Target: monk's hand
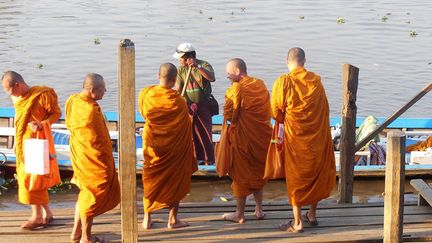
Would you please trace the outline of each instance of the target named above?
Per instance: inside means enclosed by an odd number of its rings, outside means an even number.
[[[42,126],[41,122],[35,121],[31,122],[29,122],[28,125],[31,131],[34,133],[40,130],[42,130]]]
[[[198,67],[197,59],[195,58],[188,58],[186,62],[189,67],[194,67],[194,68]]]

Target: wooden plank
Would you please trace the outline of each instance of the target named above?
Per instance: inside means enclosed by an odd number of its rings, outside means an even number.
[[[340,196],[339,203],[352,203],[354,172],[355,146],[356,116],[357,109],[356,102],[358,83],[358,77],[359,69],[356,67],[349,64],[343,64],[342,69],[343,102],[342,111],[342,122],[340,156],[340,166],[339,189]]]
[[[403,214],[405,174],[405,134],[394,131],[389,133],[387,143],[387,148],[385,185],[384,208],[384,243],[398,242],[402,242],[403,224],[404,221]]]
[[[377,128],[373,131],[367,136],[359,142],[356,145],[356,151],[360,150],[363,146],[367,144],[367,142],[374,138],[377,135],[383,130],[391,123],[397,118],[401,115],[419,100],[425,95],[432,89],[432,82],[425,87],[414,97],[407,103],[404,106],[394,113],[385,121]]]
[[[410,181],[410,183],[414,188],[414,189],[418,191],[419,198],[419,202],[418,205],[428,205],[425,203],[428,203],[431,207],[432,205],[432,189],[426,182],[421,179],[414,179]]]
[[[130,176],[136,174],[136,157],[135,134],[135,48],[134,43],[128,39],[120,40],[119,50],[118,73],[118,87],[119,131],[118,149],[119,153],[119,165],[121,189],[121,228],[123,242],[137,242],[137,220],[136,197],[136,176]]]

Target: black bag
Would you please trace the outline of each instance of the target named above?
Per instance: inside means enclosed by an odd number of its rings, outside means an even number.
[[[210,94],[208,99],[209,101],[211,113],[212,116],[220,114],[219,113],[219,106],[218,102],[212,94]]]

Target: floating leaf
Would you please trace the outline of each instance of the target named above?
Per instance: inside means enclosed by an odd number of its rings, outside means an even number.
[[[234,15],[234,12],[232,10],[231,15]]]
[[[411,21],[407,20],[409,21],[405,21],[405,23],[410,24],[411,24]]]
[[[42,64],[37,64],[37,68],[40,69],[41,69],[45,66]]]
[[[410,31],[410,35],[411,37],[415,37],[419,34],[415,31]]]
[[[338,17],[337,22],[339,24],[344,24],[345,23],[345,19],[342,17]]]
[[[390,13],[386,13],[386,15],[390,16],[392,14]]]
[[[212,17],[208,17],[209,20],[212,20],[214,18]]]
[[[388,19],[388,17],[386,16],[384,16],[381,18],[382,22],[386,22]]]
[[[246,8],[245,7],[241,7],[241,11],[244,12],[245,12]]]
[[[407,12],[406,15],[410,15],[410,12]]]
[[[101,44],[101,40],[99,38],[95,38],[94,40],[94,44],[97,45]]]
[[[299,19],[305,19],[305,17],[304,16],[300,16]]]
[[[198,13],[203,14],[203,11],[201,10],[198,11],[200,12]]]

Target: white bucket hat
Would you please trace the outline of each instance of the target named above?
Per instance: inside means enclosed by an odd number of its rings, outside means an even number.
[[[189,43],[183,43],[179,45],[178,46],[175,53],[173,55],[174,58],[178,59],[180,58],[186,53],[195,51],[194,47]]]

